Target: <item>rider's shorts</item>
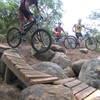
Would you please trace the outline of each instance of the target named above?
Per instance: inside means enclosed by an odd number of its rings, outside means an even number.
[[[83,36],[82,35],[81,33],[77,33],[76,31],[76,36],[78,39]]]

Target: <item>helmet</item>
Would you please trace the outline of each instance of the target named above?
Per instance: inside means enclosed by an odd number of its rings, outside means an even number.
[[[83,19],[79,19],[78,22],[81,22],[82,20]]]

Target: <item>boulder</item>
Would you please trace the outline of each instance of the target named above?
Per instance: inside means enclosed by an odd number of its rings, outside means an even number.
[[[70,66],[71,66],[71,60],[63,53],[57,52],[51,61],[52,62],[57,64],[63,68],[64,69]]]
[[[51,51],[52,50],[56,52],[62,52],[66,54],[67,54],[67,52],[66,48],[63,47],[59,45],[52,45],[51,47]]]
[[[49,61],[54,57],[55,53],[54,51],[50,50],[47,51],[43,53],[39,53],[41,54],[37,53],[34,55],[37,59],[44,61]]]
[[[75,73],[73,71],[70,67],[68,67],[64,69],[65,74],[69,77],[75,77]]]
[[[83,59],[76,61],[72,63],[72,68],[76,76],[78,76],[80,72],[82,65],[88,60],[84,59]]]
[[[58,65],[54,63],[50,62],[40,62],[39,64],[35,64],[32,66],[34,69],[48,74],[54,76],[61,78],[66,78],[67,76],[65,74],[63,69]]]
[[[13,86],[12,86],[5,84],[1,84],[0,82],[0,100],[21,100],[20,97],[20,91],[16,88]]]
[[[41,84],[39,85],[34,85],[29,87],[25,89],[21,92],[21,96],[22,100],[76,100],[72,93],[72,91],[68,88],[61,85],[51,85],[47,84],[45,85]]]
[[[100,60],[96,59],[93,59],[89,60],[83,64],[83,65],[80,72],[79,77],[80,80],[83,81],[88,84],[96,88],[99,88],[100,90]]]
[[[100,60],[100,56],[99,56],[96,58]]]
[[[90,100],[100,100],[100,96],[96,97],[95,97]]]
[[[81,47],[80,52],[86,54],[88,53],[88,49],[84,48],[82,48]]]

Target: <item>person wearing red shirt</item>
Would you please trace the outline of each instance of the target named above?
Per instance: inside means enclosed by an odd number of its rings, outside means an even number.
[[[62,35],[61,34],[62,30],[64,33],[64,29],[61,27],[61,23],[58,23],[58,25],[55,29],[55,34],[57,42],[60,38],[61,40]]]

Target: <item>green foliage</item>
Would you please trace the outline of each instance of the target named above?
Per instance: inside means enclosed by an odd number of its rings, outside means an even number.
[[[93,30],[92,28],[92,34],[95,36],[99,36],[100,35],[100,31],[98,29],[94,28]]]
[[[100,17],[100,9],[96,9],[98,10],[92,11],[92,12],[89,16],[90,19],[95,20],[99,19]]]
[[[8,0],[8,2],[6,1],[7,2],[0,1],[0,34],[5,34],[6,33],[8,28],[11,26],[13,26],[17,24],[18,23],[17,18],[16,14],[17,16],[17,10],[16,9],[18,8],[17,4],[12,3],[14,2],[15,1],[13,0]],[[12,2],[12,1],[13,1],[13,2]]]

